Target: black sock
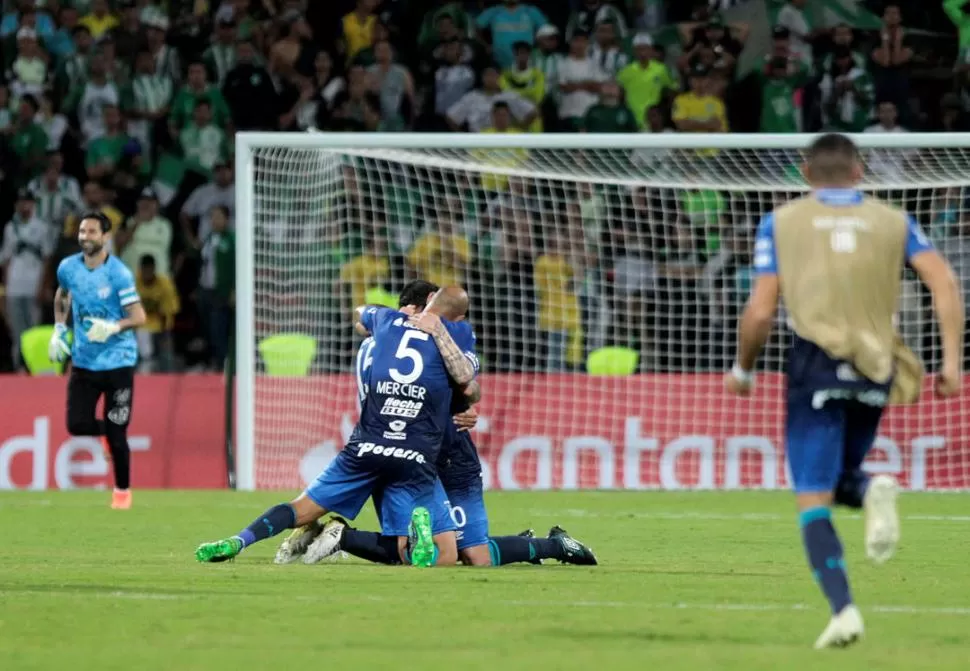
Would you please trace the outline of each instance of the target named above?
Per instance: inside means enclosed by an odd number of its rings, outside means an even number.
[[[862,507],[865,494],[868,488],[870,477],[860,469],[844,474],[839,480],[836,486],[834,497],[836,503],[848,507],[857,509]]]
[[[111,456],[113,470],[116,489],[126,490],[130,488],[130,450],[126,438],[109,435],[107,438],[108,446]]]
[[[340,549],[356,557],[372,562],[391,565],[401,563],[398,551],[398,538],[391,536],[384,536],[376,532],[358,530],[347,527],[343,532],[340,544]]]
[[[294,526],[296,517],[295,511],[289,503],[283,503],[270,508],[236,536],[241,540],[244,548],[252,544],[271,537]]]
[[[829,508],[820,507],[802,511],[800,518],[802,534],[807,556],[814,575],[830,604],[833,614],[836,614],[852,602],[843,556],[843,548],[831,522]]]
[[[505,536],[501,537],[490,537],[489,542],[489,550],[493,566],[498,566],[521,562],[530,562],[540,559],[559,559],[562,555],[562,544],[556,540],[545,538],[532,538],[521,536]]]

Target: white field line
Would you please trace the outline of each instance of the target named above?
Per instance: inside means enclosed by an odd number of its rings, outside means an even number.
[[[601,518],[605,519],[620,518],[651,519],[676,521],[681,520],[718,521],[751,521],[756,522],[797,520],[797,515],[793,512],[790,516],[773,513],[724,513],[693,511],[617,511],[606,513],[581,509],[563,509],[559,510],[529,509],[528,515],[547,517]],[[914,515],[900,515],[901,520],[943,522],[970,523],[970,515]],[[848,513],[836,512],[838,518],[851,519],[863,519],[860,513]]]
[[[729,612],[809,612],[822,611],[823,607],[804,604],[761,603],[660,603],[613,601],[495,600],[494,605],[521,607],[662,610]],[[115,590],[109,591],[46,589],[11,592],[0,591],[0,596],[8,598],[23,594],[40,595],[48,597],[70,597],[156,601],[186,601],[212,598],[209,594],[146,592]],[[970,607],[943,607],[900,605],[860,605],[864,612],[894,615],[935,615],[970,616]],[[234,598],[284,598],[288,600],[318,602],[318,597],[308,596],[291,596],[236,594]],[[404,597],[399,599],[374,595],[362,597],[364,601],[379,603],[412,602]]]

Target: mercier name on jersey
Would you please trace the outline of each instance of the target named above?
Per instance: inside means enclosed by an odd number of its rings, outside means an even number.
[[[86,334],[93,318],[117,322],[127,317],[126,307],[139,302],[133,275],[123,262],[113,255],[108,255],[104,263],[92,269],[85,265],[82,252],[63,259],[57,270],[58,285],[70,294],[72,310],[73,328],[72,362],[75,367],[95,371],[110,370],[136,366],[138,353],[135,335],[131,329],[112,336],[104,343],[94,343],[89,341]]]
[[[452,382],[432,336],[410,325],[406,314],[387,308],[371,307],[364,311],[360,322],[373,335],[360,346],[357,362],[358,395],[361,401],[361,416],[350,443],[372,442],[386,446],[400,444],[419,452],[430,460],[436,458],[446,431],[451,422]],[[474,353],[475,337],[469,323],[441,320],[451,337],[478,371],[478,360]]]

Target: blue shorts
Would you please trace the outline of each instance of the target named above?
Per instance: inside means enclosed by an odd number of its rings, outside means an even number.
[[[813,405],[813,390],[798,390],[788,392],[786,426],[786,453],[796,493],[834,492],[841,478],[855,474],[860,470],[866,455],[874,443],[884,408],[848,399],[830,399],[819,407]]]
[[[434,490],[432,504],[428,508],[431,516],[432,534],[435,535],[456,530],[456,526],[452,519],[445,491],[440,481],[436,479],[434,483]],[[389,527],[385,527],[384,521],[385,491],[383,487],[374,491],[372,496],[382,535],[391,536],[407,535],[408,534],[392,533]],[[410,519],[411,511],[407,511],[408,518]],[[403,515],[404,510],[394,516]]]
[[[316,480],[305,491],[306,495],[324,509],[353,520],[374,492],[380,492],[379,517],[382,522],[382,533],[391,536],[407,536],[412,512],[417,506],[434,507],[436,478],[433,464],[384,454],[375,454],[375,450],[366,450],[354,445],[348,445]],[[365,453],[359,457],[358,451]]]
[[[489,536],[488,519],[484,501],[483,488],[481,479],[479,476],[476,480],[464,485],[446,489],[448,499],[445,503],[449,507],[452,519],[457,529],[457,546],[458,550],[487,544]]]

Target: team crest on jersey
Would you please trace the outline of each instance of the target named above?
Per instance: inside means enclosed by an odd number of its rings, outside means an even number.
[[[103,286],[98,289],[97,294],[99,298],[103,300],[109,298],[111,291],[109,286]]]
[[[407,434],[403,430],[407,427],[407,422],[400,420],[390,421],[388,425],[391,430],[383,433],[383,438],[390,440],[404,440],[407,438]]]

